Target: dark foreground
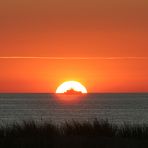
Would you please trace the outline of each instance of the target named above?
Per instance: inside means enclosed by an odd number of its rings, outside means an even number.
[[[148,148],[148,125],[129,125],[125,124],[122,126],[118,126],[110,124],[106,121],[102,121],[94,120],[94,123],[86,122],[81,123],[74,121],[70,122],[66,122],[60,126],[50,123],[38,124],[32,121],[30,122],[23,122],[23,124],[14,124],[10,126],[0,126],[0,148],[56,148],[120,148]]]

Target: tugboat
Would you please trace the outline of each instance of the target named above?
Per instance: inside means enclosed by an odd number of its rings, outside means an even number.
[[[71,88],[72,89],[70,89],[65,92],[64,93],[64,94],[69,95],[82,95],[82,92],[80,91],[75,91],[75,90]]]

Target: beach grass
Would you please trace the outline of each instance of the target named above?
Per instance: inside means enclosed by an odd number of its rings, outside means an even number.
[[[25,121],[22,123],[16,123],[9,125],[4,125],[0,127],[0,148],[37,148],[94,148],[148,148],[148,125],[128,124],[118,125],[109,123],[107,120],[100,120],[94,119],[94,121],[90,122],[89,121],[81,122],[76,121],[72,120],[73,121],[67,121],[62,124],[56,124],[49,122],[40,123],[33,121]]]

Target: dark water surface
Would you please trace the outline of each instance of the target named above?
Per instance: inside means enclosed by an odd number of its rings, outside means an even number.
[[[31,120],[45,121],[52,120],[59,123],[64,121],[74,119],[82,121],[83,120],[91,120],[95,118],[103,119],[107,119],[111,122],[116,123],[130,122],[131,123],[148,123],[148,94],[143,94],[89,94],[82,96],[73,95],[73,96],[69,95],[65,95],[45,94],[0,94],[0,121],[4,123],[5,122],[9,123],[14,121]]]

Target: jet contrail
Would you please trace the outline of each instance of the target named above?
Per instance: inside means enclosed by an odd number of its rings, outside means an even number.
[[[30,56],[26,57],[28,56],[6,56],[4,57],[0,57],[0,59],[42,59],[57,60],[129,60],[127,59],[132,60],[132,59],[135,60],[133,59],[141,60],[148,59],[148,57],[45,57],[35,56],[37,57]]]

